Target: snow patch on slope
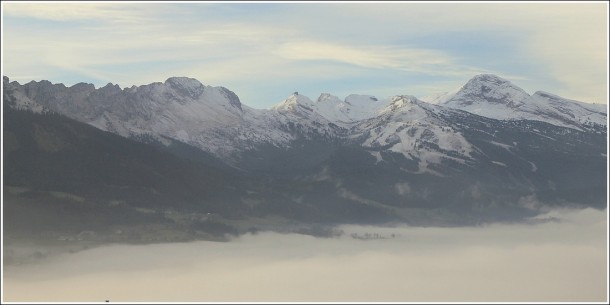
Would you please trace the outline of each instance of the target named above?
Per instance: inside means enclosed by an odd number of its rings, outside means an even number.
[[[462,163],[471,158],[473,146],[465,139],[463,135],[442,118],[443,110],[437,106],[428,104],[419,100],[412,96],[396,96],[389,99],[391,103],[380,112],[380,116],[366,121],[356,126],[364,137],[362,145],[371,152],[382,150],[403,154],[406,158],[412,160],[416,157],[419,161],[419,172],[431,172],[427,169],[429,164],[437,164],[449,159]],[[446,155],[450,151],[453,156]]]
[[[348,96],[342,101],[337,97],[326,93],[322,93],[313,106],[315,111],[335,124],[342,126],[347,126],[361,120],[376,116],[378,111],[384,104],[373,96],[367,95],[357,95],[353,94]]]
[[[594,124],[607,125],[607,114],[605,105],[590,104],[563,98],[556,95],[541,91],[538,91],[528,99],[522,108],[523,113],[521,117],[532,120],[542,120],[555,125],[574,128],[582,130],[585,127]]]

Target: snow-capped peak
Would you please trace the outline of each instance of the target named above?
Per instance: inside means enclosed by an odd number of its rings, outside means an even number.
[[[384,102],[379,100],[374,96],[369,95],[351,94],[352,95],[348,95],[345,99],[345,103],[354,106],[361,108],[371,109],[375,109],[379,107]]]
[[[398,95],[390,98],[390,104],[384,108],[381,112],[383,113],[388,112],[394,112],[399,110],[399,109],[407,107],[408,108],[416,107],[418,99],[416,97],[409,95]]]
[[[462,110],[490,118],[504,120],[531,120],[542,121],[559,126],[569,127],[580,130],[592,128],[596,125],[607,125],[607,116],[605,107],[565,99],[556,95],[540,91],[531,96],[522,89],[513,84],[509,81],[494,75],[482,74],[474,77],[469,81],[455,94],[442,97],[444,101],[437,104],[447,107]]]
[[[497,86],[505,85],[506,84],[511,85],[513,84],[509,81],[496,75],[492,74],[478,74],[471,78],[467,84],[468,86],[468,83],[483,83],[494,84]]]
[[[509,81],[494,75],[488,74],[481,74],[472,78],[453,95],[449,94],[439,99],[436,104],[447,107],[467,111],[479,115],[497,119],[510,119],[514,118],[516,110],[523,105],[530,95]]]
[[[415,97],[411,95],[399,95],[391,98],[392,106],[398,107],[402,107],[406,105],[410,105],[415,103],[418,99]]]
[[[466,107],[474,103],[480,102],[483,97],[487,102],[502,103],[510,105],[514,103],[519,103],[529,97],[529,94],[509,81],[496,75],[490,74],[480,74],[474,76],[463,86],[452,91],[432,94],[418,98],[426,103],[433,104],[444,105],[450,102],[454,108]]]
[[[330,121],[340,126],[346,126],[354,123],[358,121],[376,116],[381,108],[386,105],[386,101],[380,101],[373,96],[352,94],[346,97],[343,101],[337,97],[324,92],[320,96],[314,106],[316,111]]]
[[[339,104],[343,102],[337,97],[329,93],[322,93],[318,98],[316,102],[316,104],[322,103],[331,104]]]
[[[520,106],[530,95],[523,90],[509,81],[495,75],[487,74],[482,74],[474,77],[465,84],[454,96],[447,100],[444,104],[455,108],[466,107],[479,104],[503,104],[510,108],[514,108]]]
[[[314,102],[306,96],[298,94],[298,91],[289,96],[281,102],[271,107],[272,110],[275,110],[280,112],[305,110],[310,112],[313,111]]]
[[[555,125],[573,128],[581,130],[589,128],[595,124],[602,125],[607,125],[607,115],[605,105],[594,104],[590,104],[568,99],[549,93],[541,91],[536,91],[525,103],[520,109],[520,118],[534,120],[544,121]]]

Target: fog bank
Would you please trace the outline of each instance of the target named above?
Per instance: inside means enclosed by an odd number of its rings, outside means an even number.
[[[149,245],[113,245],[55,257],[33,264],[21,266],[5,266],[3,283],[4,301],[109,301],[168,302],[195,301],[352,301],[356,302],[483,301],[567,301],[607,301],[607,211],[586,209],[577,211],[557,210],[538,218],[555,220],[542,223],[499,225],[459,228],[435,228],[343,226],[344,235],[339,238],[319,238],[296,234],[262,233],[242,236],[230,242],[201,242]]]

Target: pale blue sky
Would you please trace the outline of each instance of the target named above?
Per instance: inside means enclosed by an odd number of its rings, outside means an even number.
[[[475,74],[492,73],[510,80],[530,93],[539,89],[586,102],[607,103],[607,42],[607,3],[345,3],[96,3],[12,3],[2,2],[3,74],[22,83],[41,79],[72,85],[78,82],[89,82],[101,87],[109,82],[125,87],[163,81],[172,76],[186,76],[196,78],[206,85],[223,86],[236,92],[244,104],[257,108],[267,108],[296,91],[315,99],[324,91],[343,98],[350,93],[371,94],[382,98],[399,94],[420,96],[457,89]]]

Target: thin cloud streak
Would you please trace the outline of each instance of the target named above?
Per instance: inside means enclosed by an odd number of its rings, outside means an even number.
[[[164,10],[159,10],[160,6],[148,6],[131,3],[126,3],[119,5],[112,3],[80,3],[76,4],[64,3],[11,3],[4,8],[6,15],[18,17],[29,17],[42,20],[63,21],[90,21],[94,20],[106,23],[116,23],[124,25],[144,24],[155,20],[155,16],[161,14]]]
[[[339,62],[370,69],[386,69],[430,75],[471,77],[477,74],[485,73],[485,69],[459,65],[453,57],[439,50],[407,48],[388,45],[362,46],[352,46],[313,41],[296,41],[281,44],[275,53],[284,58],[303,61],[330,61]]]

